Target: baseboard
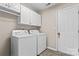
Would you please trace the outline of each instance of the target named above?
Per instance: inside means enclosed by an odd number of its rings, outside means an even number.
[[[49,47],[46,47],[51,50],[57,51],[57,49]]]

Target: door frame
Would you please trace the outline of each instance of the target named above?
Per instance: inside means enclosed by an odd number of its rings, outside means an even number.
[[[57,36],[58,30],[58,8],[56,11],[56,51],[58,51],[58,34]]]

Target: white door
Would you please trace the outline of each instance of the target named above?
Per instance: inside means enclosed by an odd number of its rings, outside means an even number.
[[[19,22],[21,23],[19,24],[25,24],[30,25],[30,18],[31,20],[30,14],[31,16],[30,11],[31,13],[30,9],[26,8],[25,6],[21,5],[21,18]]]
[[[58,50],[65,53],[72,55],[78,55],[78,9],[75,7],[67,7],[69,8],[65,8],[58,10]]]
[[[33,11],[31,11],[31,25],[37,26],[41,26],[41,16],[35,12]]]

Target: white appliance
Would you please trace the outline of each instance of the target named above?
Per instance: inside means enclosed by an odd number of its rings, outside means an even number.
[[[37,38],[37,55],[38,55],[43,52],[46,48],[46,35],[47,37],[46,33],[41,33],[37,30],[30,30],[30,34],[35,35]]]
[[[28,31],[24,30],[15,30],[12,32],[11,45],[11,55],[14,56],[36,56],[36,36],[29,34],[28,35]]]

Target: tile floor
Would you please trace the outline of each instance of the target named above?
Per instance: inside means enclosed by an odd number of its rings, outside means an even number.
[[[39,56],[70,56],[70,55],[63,53],[57,51],[49,50],[51,49],[46,49],[46,50],[42,52]]]

